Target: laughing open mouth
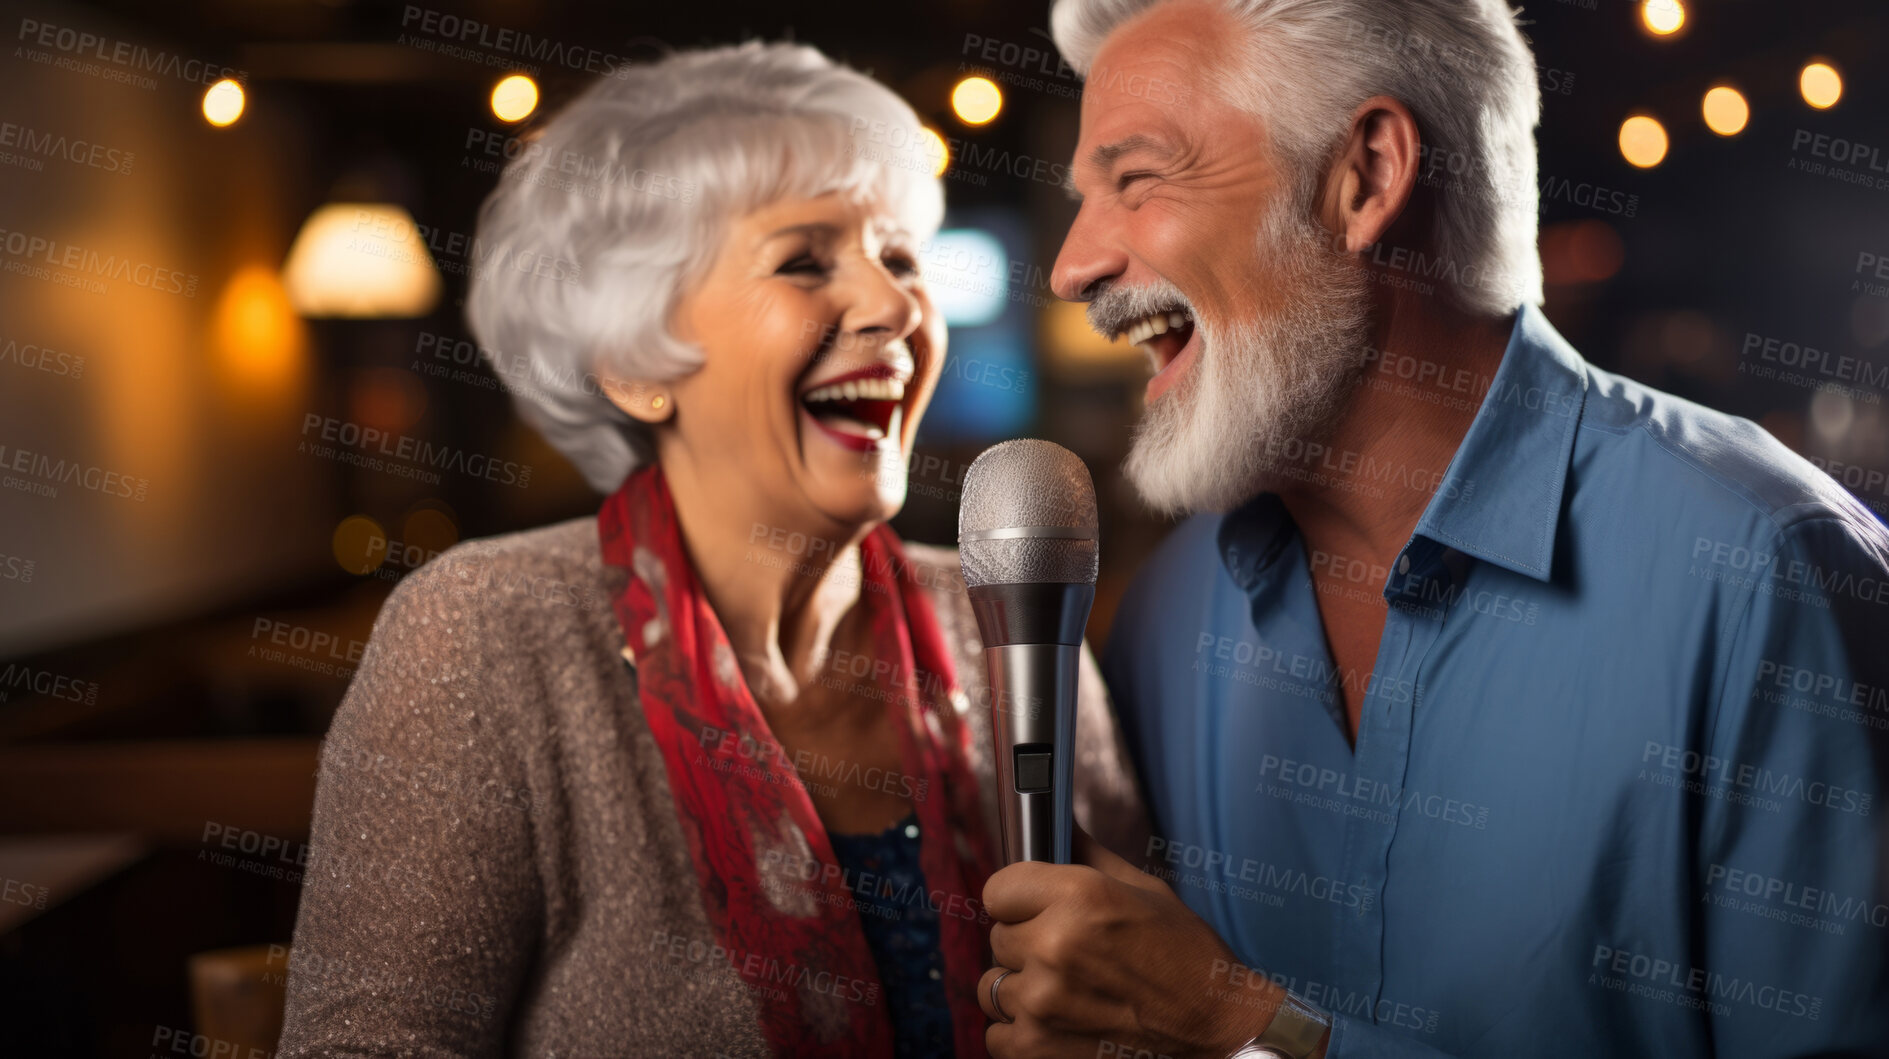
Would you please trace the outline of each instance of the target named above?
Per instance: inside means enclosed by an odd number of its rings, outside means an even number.
[[[1158,373],[1172,363],[1193,335],[1194,321],[1189,313],[1179,308],[1152,313],[1128,324],[1122,333],[1149,357],[1152,369]]]
[[[823,431],[851,448],[868,450],[887,438],[899,439],[907,383],[888,366],[876,365],[829,381],[805,392],[799,398],[802,408]]]

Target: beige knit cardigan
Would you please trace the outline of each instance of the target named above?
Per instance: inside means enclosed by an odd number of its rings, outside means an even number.
[[[323,746],[308,868],[291,950],[286,1021],[277,1059],[329,1056],[474,1057],[765,1056],[757,1004],[725,956],[718,957],[659,751],[647,727],[611,604],[624,574],[602,562],[595,519],[583,518],[521,533],[461,543],[404,579],[390,596]],[[1145,812],[1095,665],[1085,648],[1080,675],[1076,812],[1081,825],[1133,861],[1149,831]],[[907,544],[971,702],[988,702],[977,632],[952,549]],[[966,708],[987,828],[997,829],[988,711]]]

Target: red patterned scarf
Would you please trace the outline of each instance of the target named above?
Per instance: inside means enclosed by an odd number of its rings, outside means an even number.
[[[642,708],[658,745],[718,947],[757,998],[764,1033],[777,1056],[891,1056],[894,1030],[850,887],[794,762],[775,740],[740,671],[729,642],[686,556],[670,490],[658,466],[633,473],[605,502],[599,517],[604,560],[631,575],[613,605],[633,657]],[[869,608],[873,649],[868,677],[896,720],[903,769],[922,827],[920,860],[929,893],[920,897],[937,909],[957,1057],[985,1057],[985,1019],[973,993],[990,956],[980,894],[994,862],[969,761],[969,733],[957,717],[955,674],[942,634],[894,532],[881,524],[860,545],[863,580],[859,605]]]

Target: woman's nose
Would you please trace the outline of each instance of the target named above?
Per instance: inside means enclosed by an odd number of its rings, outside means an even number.
[[[843,332],[857,334],[883,334],[888,341],[903,338],[919,327],[922,314],[920,302],[915,293],[882,265],[869,265],[858,270],[848,292],[849,302],[842,315],[841,328]]]

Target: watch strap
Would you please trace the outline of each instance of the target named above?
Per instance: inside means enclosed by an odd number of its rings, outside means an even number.
[[[1233,1059],[1252,1059],[1256,1057],[1282,1057],[1286,1059],[1312,1059],[1331,1026],[1330,1017],[1288,990],[1265,1031],[1234,1054]]]

